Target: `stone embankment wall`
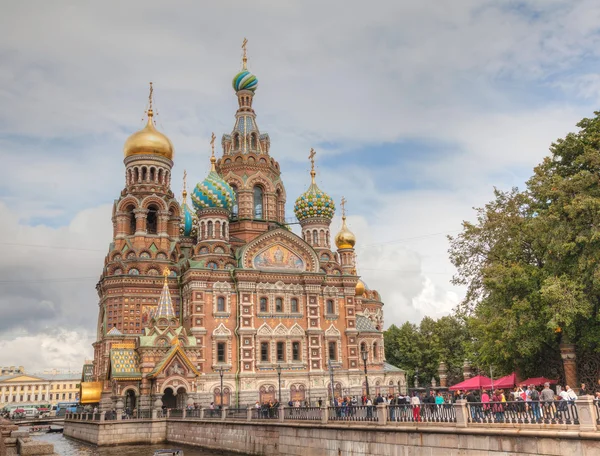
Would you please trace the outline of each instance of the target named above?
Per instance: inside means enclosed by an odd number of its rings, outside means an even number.
[[[265,424],[253,422],[220,422],[213,420],[162,419],[158,420],[127,420],[106,424],[102,422],[66,421],[64,435],[101,446],[140,443],[177,443],[250,455],[355,456],[396,456],[411,455],[485,456],[528,455],[557,456],[563,455],[600,456],[600,431],[585,432],[575,428],[529,429],[508,426],[500,428],[465,428],[445,427],[428,424],[413,426],[383,426],[360,424],[285,423],[273,421]]]
[[[104,446],[143,443],[151,443],[151,444],[164,442],[166,438],[166,420],[129,420],[105,422],[88,422],[66,421],[63,433],[66,436],[97,445]]]
[[[0,456],[59,456],[54,453],[54,448],[53,444],[48,443],[41,441],[32,441],[27,431],[20,431],[17,426],[5,421],[0,420]]]
[[[169,421],[167,427],[167,441],[254,455],[367,456],[426,455],[465,456],[536,455],[551,456],[564,455],[595,456],[600,455],[600,436],[597,432],[584,433],[577,431],[558,430],[551,433],[545,431],[506,429],[455,429],[427,426],[419,430],[413,428],[378,428],[373,426],[349,425],[312,425],[273,423],[266,425],[245,423],[189,422],[183,421]]]

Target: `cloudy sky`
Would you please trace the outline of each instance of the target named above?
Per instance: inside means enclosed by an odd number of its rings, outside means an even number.
[[[97,298],[95,287],[111,237],[110,207],[124,185],[122,146],[129,134],[141,128],[149,81],[154,81],[158,128],[170,137],[176,148],[174,177],[187,170],[190,182],[201,180],[208,171],[209,137],[213,130],[219,137],[232,129],[237,102],[229,83],[240,67],[242,38],[248,37],[249,68],[260,79],[254,105],[261,130],[270,134],[272,153],[280,162],[288,195],[288,217],[294,200],[309,184],[307,150],[317,149],[318,184],[337,200],[347,197],[350,227],[358,236],[359,271],[369,286],[383,293],[387,325],[446,315],[461,298],[464,291],[449,284],[453,269],[447,258],[447,235],[459,232],[461,219],[473,219],[473,208],[490,200],[493,187],[521,186],[555,139],[574,129],[575,122],[597,109],[600,87],[598,72],[600,5],[597,1],[524,0],[520,1],[452,0],[341,1],[169,2],[87,2],[4,2],[0,19],[0,221],[0,365],[22,364],[31,372],[52,367],[79,370],[95,336]],[[173,178],[173,191],[181,193],[180,178]],[[337,214],[333,232],[341,225]]]

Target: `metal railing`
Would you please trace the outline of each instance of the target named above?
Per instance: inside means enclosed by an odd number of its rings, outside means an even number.
[[[204,418],[207,419],[220,419],[222,416],[222,412],[221,410],[217,408],[218,409],[205,409],[204,412]]]
[[[388,406],[388,420],[392,422],[419,422],[456,423],[456,413],[453,404],[423,404],[419,405],[403,404],[401,405],[392,405]]]
[[[247,418],[247,408],[227,408],[226,411],[226,416],[227,418],[236,419],[242,419],[246,420]]]
[[[271,419],[279,419],[278,409],[273,407],[262,407],[260,408],[253,408],[252,413],[251,420]]]
[[[284,410],[284,420],[312,421],[319,421],[322,419],[321,408],[317,407],[285,407]]]
[[[340,405],[342,406],[330,407],[328,409],[328,421],[378,421],[377,406],[356,406],[350,405],[346,406]]]
[[[579,425],[579,420],[577,408],[573,401],[559,400],[561,401],[549,401],[545,402],[535,401],[495,402],[479,403],[467,403],[469,413],[468,422],[473,423],[500,423],[523,424],[556,424]]]
[[[169,413],[169,416],[172,418],[183,418],[184,412],[184,410],[182,409],[171,409]]]
[[[200,418],[201,410],[199,409],[191,409],[186,412],[186,418]]]

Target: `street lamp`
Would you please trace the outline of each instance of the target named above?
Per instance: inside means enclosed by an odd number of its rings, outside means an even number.
[[[368,351],[365,346],[365,348],[361,351],[361,355],[364,363],[364,369],[366,388],[366,392],[367,398],[370,396],[368,378],[367,373],[367,369]]]
[[[334,391],[334,381],[333,370],[333,366],[331,362],[331,359],[328,360],[328,365],[330,374],[331,392],[331,396],[332,406],[334,407],[336,406],[335,402]]]
[[[281,366],[282,365],[278,364],[276,369],[278,376],[279,393],[278,400],[278,401],[281,406]]]
[[[218,371],[220,375],[220,408],[222,411],[223,407],[223,377],[224,371],[223,367],[219,367]]]

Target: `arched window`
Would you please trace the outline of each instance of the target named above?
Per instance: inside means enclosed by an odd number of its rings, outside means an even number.
[[[318,245],[318,233],[315,229],[313,232],[313,245],[316,246]]]
[[[222,225],[222,238],[226,238],[226,224],[225,221]]]
[[[239,213],[239,209],[238,200],[239,202],[238,193],[238,189],[237,185],[233,184],[230,184],[235,196],[235,200],[232,209],[232,216],[233,218],[237,218]]]
[[[268,302],[267,298],[263,298],[260,298],[260,312],[267,312],[268,310]]]
[[[251,134],[251,148],[254,150],[256,150],[257,146],[257,138],[255,133]]]
[[[361,347],[360,349],[361,353],[366,351],[366,343],[364,342],[362,342],[360,347]]]
[[[217,312],[225,312],[225,301],[224,297],[220,296],[217,299]]]
[[[253,203],[254,211],[254,218],[261,219],[263,218],[263,189],[259,186],[255,186],[253,191],[254,205]]]
[[[213,222],[211,221],[209,221],[207,225],[208,230],[207,235],[208,238],[213,238]]]
[[[235,133],[237,134],[234,134],[234,142],[233,146],[234,150],[238,150],[240,147],[240,141],[239,134]]]
[[[283,312],[283,302],[282,298],[276,298],[276,304],[275,311],[278,312]]]
[[[377,349],[378,347],[377,342],[374,342],[373,345],[373,356],[372,354],[373,361],[378,361],[378,354]]]
[[[150,205],[148,208],[147,221],[146,219],[147,234],[157,234],[158,214],[158,208],[154,205]]]
[[[150,177],[150,181],[153,182],[155,181],[155,168],[153,167],[151,167],[149,177]]]
[[[136,221],[135,212],[134,214],[135,206],[131,205],[126,208],[126,210],[128,217],[128,221],[127,234],[131,235],[135,234],[136,230]]]
[[[330,315],[334,314],[335,313],[335,309],[333,300],[327,300],[326,303],[326,313]]]
[[[292,298],[291,301],[291,311],[292,313],[296,313],[299,312],[298,301],[298,299],[296,298]]]
[[[146,181],[147,175],[147,169],[146,167],[142,167],[142,181]]]

